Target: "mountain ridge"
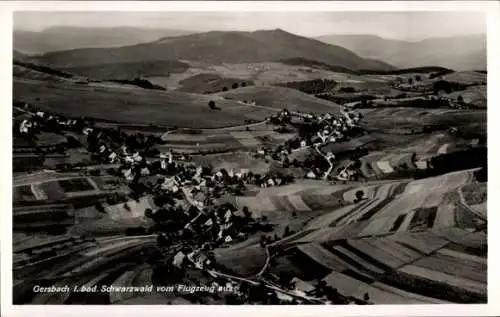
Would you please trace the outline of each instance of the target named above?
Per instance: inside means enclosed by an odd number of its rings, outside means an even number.
[[[335,44],[339,45],[351,50],[362,57],[379,59],[382,58],[389,63],[399,68],[403,68],[418,67],[424,65],[434,65],[457,70],[486,69],[486,35],[482,34],[478,34],[459,36],[430,38],[417,41],[405,41],[393,39],[388,39],[375,35],[356,34],[352,35],[337,35],[333,34],[315,38],[326,43]]]
[[[340,46],[327,44],[316,40],[289,33],[280,29],[274,30],[260,30],[252,32],[234,31],[212,31],[181,36],[165,37],[146,43],[117,47],[78,49],[45,53],[41,56],[35,57],[34,60],[53,66],[63,67],[86,66],[105,63],[120,62],[136,62],[156,60],[189,60],[210,62],[215,64],[224,62],[231,63],[259,62],[301,57],[351,69],[393,70],[395,67],[383,61],[362,58],[351,51]]]
[[[108,28],[92,27],[55,26],[40,31],[18,30],[14,30],[14,49],[25,52],[36,53],[44,53],[56,51],[96,47],[117,47],[127,45],[131,45],[144,42],[149,42],[165,36],[171,36],[184,35],[193,33],[193,31],[173,29],[163,29],[124,27]]]

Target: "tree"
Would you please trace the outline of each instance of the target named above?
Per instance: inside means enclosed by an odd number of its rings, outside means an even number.
[[[99,203],[97,203],[93,206],[97,209],[96,210],[102,213],[106,213],[106,211],[102,205],[102,204],[98,202]]]
[[[224,92],[228,91],[228,89],[225,85],[222,89],[223,93]]]
[[[145,216],[148,218],[152,218],[153,212],[151,208],[147,208],[145,211]]]
[[[242,208],[244,214],[246,218],[251,218],[252,216],[251,212],[250,212],[248,207],[246,206],[244,206],[243,209]]]
[[[282,236],[286,237],[290,235],[291,233],[290,234],[290,230],[289,226],[286,226],[284,231],[284,235]]]
[[[416,81],[420,81],[421,80],[421,76],[420,75],[416,75],[415,78]]]
[[[237,89],[239,87],[238,83],[233,83],[232,85],[232,89]]]
[[[241,87],[246,87],[247,83],[246,85],[246,82],[242,82],[241,85]]]
[[[457,98],[457,102],[462,103],[464,102],[464,100],[462,96],[463,95],[459,95]]]
[[[362,190],[358,190],[355,194],[356,198],[356,201],[361,201],[363,199],[364,193]]]
[[[408,84],[412,85],[413,83],[413,78],[410,77],[408,80]]]
[[[212,109],[216,109],[216,105],[214,101],[212,100],[211,99],[208,103],[208,106]]]

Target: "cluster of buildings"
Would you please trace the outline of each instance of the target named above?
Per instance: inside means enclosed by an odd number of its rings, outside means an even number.
[[[273,150],[264,148],[257,150],[257,156],[264,157],[270,157],[282,163],[289,162],[289,155],[293,152],[313,146],[318,153],[325,159],[331,167],[324,173],[328,175],[333,167],[335,156],[332,152],[323,153],[320,149],[321,146],[331,143],[338,143],[344,141],[351,131],[357,126],[362,117],[360,113],[354,113],[349,107],[344,107],[341,116],[335,116],[329,113],[318,115],[308,113],[296,112],[291,112],[285,109],[270,119],[272,123],[277,124],[285,125],[291,122],[292,117],[295,116],[303,119],[305,124],[309,124],[310,127],[314,127],[314,130],[309,132],[305,137],[290,140],[285,143],[285,147],[279,147]],[[304,177],[313,179],[317,178],[319,174],[312,165],[309,172]],[[347,169],[345,173],[349,173]]]

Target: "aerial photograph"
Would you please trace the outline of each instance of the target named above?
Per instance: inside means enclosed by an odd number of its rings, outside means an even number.
[[[487,37],[485,13],[452,11],[386,12],[360,11],[249,12],[243,11],[15,11],[13,17],[12,174],[12,303],[16,305],[309,305],[484,304],[488,303],[487,278]]]

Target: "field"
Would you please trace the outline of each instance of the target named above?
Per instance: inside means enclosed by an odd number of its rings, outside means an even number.
[[[442,76],[442,79],[445,80],[452,82],[455,82],[468,85],[475,84],[482,84],[482,85],[486,84],[487,80],[487,74],[482,73],[473,71],[462,71],[458,72],[455,72]]]
[[[482,108],[487,108],[487,85],[480,85],[478,86],[474,86],[468,87],[463,91],[457,91],[449,94],[443,95],[446,97],[458,101],[460,95],[465,103],[474,105],[475,107]]]
[[[340,106],[332,102],[320,99],[292,89],[279,87],[261,86],[253,86],[233,90],[217,94],[227,99],[232,100],[255,102],[257,104],[251,108],[257,110],[261,108],[281,110],[285,108],[291,111],[297,111],[319,113],[325,113],[329,112],[335,114],[339,114],[341,109]]]
[[[442,132],[421,135],[417,135],[400,136],[376,134],[372,135],[376,140],[377,146],[371,153],[361,158],[362,165],[361,170],[365,176],[371,178],[384,177],[422,168],[421,164],[427,164],[425,161],[435,156],[467,149],[475,146],[475,139],[465,139]],[[412,159],[413,154],[415,157],[413,162]]]
[[[443,129],[443,127],[457,127],[465,131],[470,131],[474,133],[486,135],[486,111],[482,110],[471,111],[467,110],[437,109],[392,108],[374,109],[362,109],[358,110],[364,115],[363,124],[365,128],[371,131],[384,132],[398,134],[406,134],[422,132],[425,126],[433,127]]]
[[[212,96],[200,95],[177,92],[161,92],[142,89],[91,87],[83,85],[71,85],[20,80],[14,80],[14,98],[37,105],[41,109],[55,112],[70,116],[84,116],[126,123],[142,123],[169,126],[196,128],[209,128],[229,126],[244,124],[246,120],[262,120],[274,112],[268,109],[258,108],[252,108],[240,103]],[[209,100],[214,100],[219,110],[213,110],[208,107]]]
[[[110,180],[106,178],[94,177],[86,177],[73,173],[60,174],[52,172],[53,173],[35,173],[27,175],[21,175],[15,178],[14,177],[13,196],[14,205],[32,201],[58,200],[97,195],[105,193],[127,191],[123,188],[106,185]]]
[[[486,262],[484,233],[477,229],[481,222],[474,213],[467,213],[459,207],[458,192],[464,185],[467,193],[472,183],[472,172],[464,171],[422,180],[407,182],[375,182],[356,187],[341,186],[320,189],[311,184],[301,183],[303,190],[293,186],[281,188],[270,197],[272,189],[264,189],[252,197],[237,199],[240,204],[247,203],[250,209],[258,211],[274,209],[287,213],[293,211],[300,213],[301,208],[291,207],[290,201],[300,198],[304,203],[306,194],[313,195],[338,196],[337,204],[330,207],[332,211],[318,215],[296,234],[271,244],[271,252],[286,252],[277,258],[277,264],[267,270],[276,274],[284,270],[292,271],[301,278],[308,280],[323,279],[344,294],[361,297],[366,291],[376,303],[415,303],[466,302],[484,301],[486,297]],[[365,199],[357,203],[349,203],[358,189],[364,190]],[[433,285],[434,291],[428,291],[428,285]],[[272,219],[273,212],[265,212]],[[471,227],[476,228],[475,232],[469,231]]]
[[[204,166],[211,165],[216,170],[225,169],[229,171],[232,170],[236,172],[242,169],[247,169],[252,171],[255,173],[265,173],[270,170],[271,164],[264,161],[260,159],[254,158],[250,153],[240,152],[235,153],[224,153],[220,154],[200,155],[192,155],[193,162]]]
[[[263,146],[275,146],[280,145],[286,140],[294,136],[294,134],[281,134],[274,131],[274,126],[265,121],[249,123],[239,126],[235,126],[230,128],[210,129],[181,129],[168,132],[162,135],[162,140],[166,142],[165,144],[160,146],[160,148],[169,148],[174,149],[179,152],[185,152],[189,153],[219,151],[238,151],[238,150],[255,152],[256,149]]]
[[[247,81],[251,81],[258,85],[271,85],[294,81],[304,81],[318,79],[330,79],[339,82],[356,83],[381,81],[377,78],[371,78],[368,76],[363,76],[334,72],[328,70],[296,65],[289,65],[273,62],[243,63],[224,63],[217,65],[198,62],[186,61],[191,67],[182,73],[171,73],[168,77],[160,76],[151,76],[146,78],[156,84],[162,85],[168,89],[182,89],[188,91],[195,92],[200,91],[200,87],[206,87],[210,89],[211,85],[206,85],[182,88],[182,80],[192,80],[201,74],[208,74],[222,78],[229,78],[232,84],[232,80]],[[193,91],[188,89],[194,89]]]
[[[177,90],[179,91],[204,94],[220,92],[224,89],[232,89],[233,85],[250,85],[254,83],[248,82],[236,78],[232,78],[222,77],[216,74],[205,73],[201,73],[201,74],[190,77],[180,81],[179,84],[182,86]]]

